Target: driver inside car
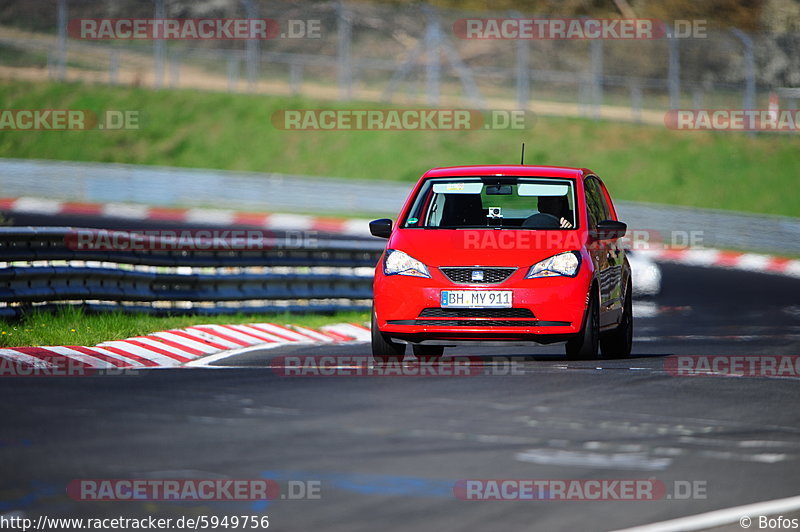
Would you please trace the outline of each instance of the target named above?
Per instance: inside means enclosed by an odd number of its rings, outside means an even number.
[[[561,228],[569,229],[573,227],[571,220],[572,216],[566,196],[542,196],[538,198],[538,206],[539,212],[551,215],[558,219]]]

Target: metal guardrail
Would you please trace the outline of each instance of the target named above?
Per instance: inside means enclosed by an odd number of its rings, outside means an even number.
[[[459,20],[491,18],[547,18],[546,14],[442,8],[419,2],[392,5],[358,2],[313,2],[222,0],[202,8],[204,18],[241,17],[314,22],[319,31],[273,40],[267,46],[254,39],[241,41],[203,40],[176,42],[156,38],[153,42],[119,41],[115,43],[79,39],[67,32],[68,21],[78,15],[109,19],[127,13],[162,19],[165,12],[180,13],[187,3],[174,0],[153,0],[146,9],[142,3],[122,0],[59,0],[57,10],[37,22],[43,33],[6,37],[7,47],[20,52],[9,54],[12,70],[22,56],[26,66],[46,66],[51,78],[152,86],[257,92],[279,83],[293,93],[330,98],[332,87],[340,100],[386,100],[402,92],[435,105],[464,93],[473,106],[485,107],[489,94],[521,109],[549,101],[574,102],[569,112],[599,117],[612,108],[607,117],[619,120],[629,107],[631,120],[651,120],[647,111],[693,106],[703,108],[703,101],[715,101],[719,107],[752,109],[757,87],[762,94],[797,77],[796,57],[800,43],[796,34],[777,29],[783,24],[764,24],[778,32],[745,34],[738,29],[711,28],[699,19],[690,37],[676,22],[665,22],[668,38],[659,31],[649,39],[591,39],[540,39],[471,38],[457,29]],[[18,0],[8,13],[39,15],[43,7]],[[763,11],[763,20],[783,18],[777,5]],[[423,94],[415,95],[417,83],[424,87]],[[770,57],[770,61],[753,61],[754,57]]]
[[[114,202],[205,207],[211,202],[218,208],[254,209],[266,212],[349,212],[362,216],[397,215],[413,183],[393,183],[280,174],[146,166],[137,165],[13,159],[0,159],[0,189],[6,197],[36,196],[73,201]],[[667,236],[672,232],[703,231],[702,245],[707,247],[795,255],[800,254],[800,218],[623,201],[616,202],[621,217],[631,228],[657,231]],[[125,216],[124,208],[120,207],[120,216]]]
[[[210,250],[177,248],[174,240],[150,240],[160,247],[176,249],[111,250],[105,249],[75,249],[74,238],[77,231],[98,232],[64,227],[0,227],[0,316],[14,316],[31,308],[81,304],[93,310],[119,310],[171,314],[186,313],[291,312],[330,312],[336,310],[359,310],[368,308],[367,300],[372,297],[372,278],[371,271],[385,243],[379,241],[317,240],[312,247],[289,249],[269,245],[253,250]],[[136,233],[113,232],[132,236]]]

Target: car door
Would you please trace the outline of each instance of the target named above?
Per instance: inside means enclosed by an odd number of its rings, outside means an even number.
[[[605,241],[605,248],[607,252],[607,257],[609,265],[608,281],[609,295],[609,317],[612,323],[618,322],[623,311],[624,301],[624,280],[623,269],[625,261],[625,251],[624,247],[619,240]],[[597,177],[595,180],[600,190],[600,197],[606,219],[618,221],[615,210],[610,201],[610,195],[602,182]]]
[[[618,264],[618,254],[615,249],[610,249],[616,247],[613,242],[605,241],[593,241],[589,251],[598,273],[597,278],[600,290],[600,328],[617,322],[617,317],[613,308],[619,296],[618,290],[615,289],[615,271]],[[584,182],[588,215],[588,227],[591,234],[596,232],[598,222],[605,220],[610,216],[608,207],[599,181],[592,176],[588,176]]]

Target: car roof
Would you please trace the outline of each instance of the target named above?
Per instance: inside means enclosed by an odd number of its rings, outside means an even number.
[[[424,174],[422,178],[443,177],[451,177],[475,175],[525,176],[565,178],[579,178],[585,175],[594,173],[590,170],[583,168],[552,166],[524,165],[470,165],[468,166],[458,166],[433,168]]]

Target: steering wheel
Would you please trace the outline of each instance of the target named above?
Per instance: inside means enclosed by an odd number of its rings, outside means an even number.
[[[553,228],[556,229],[560,228],[560,220],[556,216],[546,213],[541,213],[541,212],[532,215],[525,219],[521,226],[526,228],[549,229]]]

